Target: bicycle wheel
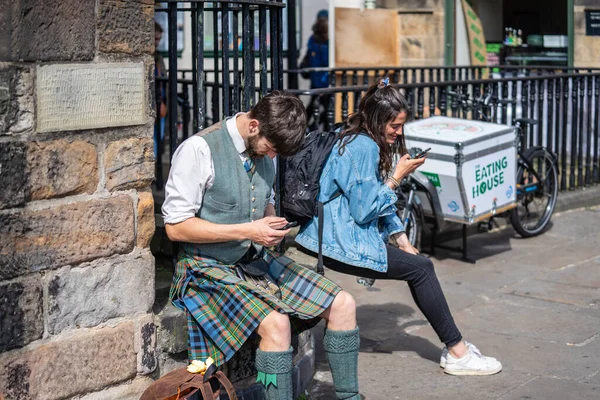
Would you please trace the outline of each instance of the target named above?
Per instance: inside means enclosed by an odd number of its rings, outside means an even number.
[[[523,237],[531,237],[542,233],[549,223],[555,207],[558,193],[558,171],[552,156],[545,149],[535,149],[527,158],[530,168],[526,165],[520,165],[517,170],[517,207],[511,210],[510,221],[516,231]]]
[[[421,240],[421,236],[423,220],[422,215],[417,204],[413,204],[408,214],[408,220],[405,224],[405,220],[403,218],[405,203],[404,199],[399,199],[396,204],[397,210],[397,214],[400,218],[405,226],[404,225],[405,229],[408,239],[412,246],[420,250]]]

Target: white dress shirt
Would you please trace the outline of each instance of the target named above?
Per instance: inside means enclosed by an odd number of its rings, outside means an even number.
[[[204,193],[214,184],[214,165],[210,149],[205,139],[200,136],[194,135],[186,140],[179,146],[174,154],[168,180],[165,186],[165,199],[161,209],[165,224],[175,224],[186,220],[195,216],[202,204]],[[236,121],[237,117],[243,113],[238,113],[232,118],[226,119],[226,126],[242,163],[246,160],[246,146],[237,128]],[[274,191],[272,191],[270,203],[274,205]]]

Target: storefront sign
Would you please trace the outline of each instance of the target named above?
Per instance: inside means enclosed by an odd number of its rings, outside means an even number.
[[[600,36],[600,10],[585,10],[586,22],[586,36]]]

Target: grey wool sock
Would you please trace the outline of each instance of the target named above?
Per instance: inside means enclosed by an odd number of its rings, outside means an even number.
[[[360,344],[359,330],[358,327],[353,330],[343,331],[333,331],[326,328],[324,338],[324,347],[331,371],[336,392],[336,398],[340,400],[359,400],[360,396],[358,393],[358,373],[357,369],[358,357],[358,352]]]
[[[255,366],[258,372],[257,378],[257,382],[261,382],[265,387],[265,400],[292,400],[293,393],[292,380],[292,356],[293,350],[291,346],[289,350],[281,352],[268,352],[257,349],[256,354]]]

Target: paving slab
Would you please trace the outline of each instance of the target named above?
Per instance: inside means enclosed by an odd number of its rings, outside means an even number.
[[[552,220],[553,226],[551,230],[547,232],[554,236],[559,236],[569,238],[576,238],[584,236],[597,236],[598,228],[600,225],[600,211],[597,207],[580,210],[573,210],[554,215]]]
[[[514,284],[502,289],[503,292],[526,297],[531,297],[543,300],[574,305],[581,307],[591,307],[600,308],[600,288],[597,286],[587,286],[571,283],[566,283],[550,281],[542,279],[531,279]]]
[[[502,400],[596,400],[600,398],[600,386],[589,384],[582,384],[567,380],[548,378],[537,378],[523,385],[500,398]]]
[[[489,302],[474,306],[460,311],[454,314],[455,320],[467,329],[480,329],[487,332],[538,339],[543,339],[563,343],[579,343],[598,333],[600,329],[600,318],[592,317],[588,315],[571,312],[571,310],[558,310],[553,307],[553,303],[549,303],[542,307],[530,307],[502,302]]]
[[[499,358],[505,367],[501,373],[490,377],[454,377],[444,374],[438,364],[443,345],[416,305],[406,283],[380,280],[370,289],[358,284],[355,277],[326,270],[326,275],[354,296],[357,303],[357,318],[361,334],[361,346],[359,356],[359,373],[361,392],[367,399],[491,399],[495,400],[530,399],[551,400],[600,398],[600,267],[600,208],[561,213],[553,216],[553,228],[539,237],[520,239],[511,228],[469,236],[469,245],[478,260],[476,264],[462,263],[454,253],[445,253],[441,250],[431,257],[454,318],[465,339],[474,342],[485,354]],[[335,399],[332,381],[321,343],[324,323],[314,329],[316,344],[316,376],[309,390],[309,399]],[[307,265],[315,265],[315,259],[298,252],[297,256]]]

